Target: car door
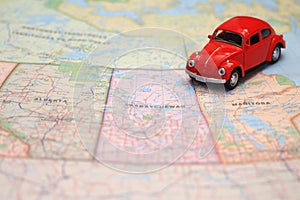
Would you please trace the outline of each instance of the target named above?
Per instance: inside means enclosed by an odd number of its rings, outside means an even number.
[[[245,70],[251,69],[252,68],[262,63],[262,55],[264,52],[264,46],[262,41],[261,40],[261,36],[259,31],[257,31],[249,37],[249,38],[246,42],[244,52],[244,66]]]
[[[264,28],[259,32],[261,32],[261,36],[263,45],[262,56],[261,54],[262,58],[261,62],[262,62],[266,61],[269,49],[269,45],[270,47],[272,37],[271,36],[271,30],[268,28]]]

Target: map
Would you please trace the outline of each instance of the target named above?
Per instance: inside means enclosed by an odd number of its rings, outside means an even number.
[[[121,0],[13,0],[0,2],[0,45],[0,199],[300,199],[300,79],[299,60],[300,38],[300,0],[279,1],[273,0],[167,0],[163,1]],[[184,71],[187,58],[191,53],[202,48],[208,41],[207,36],[222,22],[236,15],[254,16],[269,22],[278,34],[282,34],[288,46],[282,50],[282,58],[274,66],[266,63],[248,72],[236,89],[226,92],[223,85],[207,84],[192,81]]]

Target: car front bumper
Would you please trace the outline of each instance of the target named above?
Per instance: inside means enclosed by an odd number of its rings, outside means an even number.
[[[193,78],[194,78],[198,81],[206,83],[208,82],[213,83],[225,83],[226,81],[227,80],[223,79],[209,78],[201,76],[200,76],[186,69],[185,68],[185,72]]]

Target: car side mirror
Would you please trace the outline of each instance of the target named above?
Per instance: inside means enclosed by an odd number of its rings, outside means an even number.
[[[211,39],[212,39],[212,35],[208,35],[208,38]]]

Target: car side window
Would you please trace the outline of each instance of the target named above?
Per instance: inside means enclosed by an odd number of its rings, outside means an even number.
[[[263,39],[264,39],[269,36],[271,32],[270,29],[269,29],[265,28],[267,29],[263,29],[261,30],[262,38]]]
[[[257,32],[256,34],[250,37],[250,44],[251,46],[259,42],[259,35]]]

